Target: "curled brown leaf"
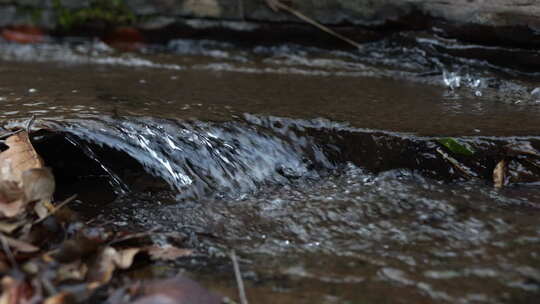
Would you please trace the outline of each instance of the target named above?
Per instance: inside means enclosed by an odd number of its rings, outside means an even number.
[[[21,176],[22,186],[25,196],[25,200],[28,202],[32,202],[36,201],[43,202],[50,202],[55,189],[55,181],[54,177],[50,168],[42,167],[44,168],[32,168],[24,171]]]
[[[17,182],[20,186],[22,182],[22,173],[28,169],[39,168],[43,168],[43,161],[32,146],[27,132],[23,131],[9,137],[5,143],[10,148],[0,154],[0,180],[5,180]]]

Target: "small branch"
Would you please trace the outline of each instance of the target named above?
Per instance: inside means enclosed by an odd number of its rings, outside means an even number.
[[[37,224],[43,221],[63,207],[75,199],[77,196],[78,195],[74,194],[52,209],[47,215],[42,218],[35,221],[34,221],[33,225]]]
[[[436,151],[447,161],[454,167],[460,171],[468,178],[477,178],[478,176],[469,168],[463,165],[458,161],[450,156],[439,148],[437,147]]]
[[[230,257],[232,261],[236,280],[238,287],[239,295],[241,304],[248,304],[248,301],[245,292],[245,290],[237,259],[236,254],[234,250],[230,250]]]
[[[298,11],[289,6],[282,3],[278,0],[266,0],[267,5],[273,10],[277,12],[277,11],[282,10],[286,11],[300,19],[305,22],[310,24],[327,33],[361,50],[362,45],[355,41],[340,34],[326,26],[320,23]]]

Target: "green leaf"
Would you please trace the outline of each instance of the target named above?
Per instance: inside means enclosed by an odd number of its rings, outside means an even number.
[[[456,154],[460,154],[464,155],[469,156],[473,155],[475,152],[473,148],[467,144],[458,142],[456,139],[452,138],[441,138],[436,140],[437,142],[445,147],[453,153]]]

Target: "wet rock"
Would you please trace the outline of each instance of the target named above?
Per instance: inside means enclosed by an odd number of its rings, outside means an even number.
[[[331,0],[326,1],[312,0],[279,0],[285,5],[318,22],[326,25],[338,32],[358,42],[372,41],[386,35],[391,31],[423,30],[442,37],[454,38],[480,45],[515,46],[536,50],[540,45],[540,6],[536,1],[496,0],[489,1],[471,0],[441,1],[433,0]],[[167,29],[171,36],[199,34],[208,35],[208,30],[192,27],[188,21],[218,21],[211,33],[216,36],[223,36],[221,32],[246,33],[243,27],[229,28],[218,22],[225,20],[229,22],[248,22],[259,25],[258,38],[267,40],[271,37],[300,40],[304,37],[319,38],[322,34],[316,29],[289,12],[272,10],[266,1],[228,0],[126,0],[113,3],[118,17],[107,15],[101,16],[94,11],[87,11],[105,3],[109,6],[100,7],[102,12],[110,9],[110,2],[90,0],[81,1],[71,0],[34,0],[14,1],[0,0],[11,5],[0,7],[0,26],[27,24],[35,25],[51,30],[66,30],[66,22],[73,28],[98,28],[98,31],[111,26],[135,25],[141,29],[157,30]],[[536,53],[519,60],[519,65],[535,67],[539,60]],[[473,54],[474,58],[483,58],[493,55]],[[57,3],[64,10],[58,15]],[[92,25],[97,23],[104,24],[98,27]],[[90,14],[92,18],[81,18]],[[468,49],[459,52],[473,52]]]

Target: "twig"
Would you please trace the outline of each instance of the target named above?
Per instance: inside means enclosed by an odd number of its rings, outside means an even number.
[[[236,254],[234,250],[230,250],[230,257],[232,261],[236,280],[238,287],[239,295],[241,304],[248,304],[248,301],[245,292],[245,290],[237,259]]]
[[[466,177],[471,178],[477,178],[478,176],[469,168],[463,165],[458,161],[450,156],[439,148],[435,149],[440,155],[457,169],[463,173]]]
[[[17,134],[23,131],[24,131],[24,129],[21,129],[14,131],[2,134],[1,136],[0,134],[0,139],[8,138],[9,137]]]
[[[78,196],[75,194],[65,200],[61,203],[53,208],[47,215],[42,218],[35,221],[34,221],[33,225],[37,224],[43,221],[63,207],[75,199]]]
[[[333,30],[298,11],[289,6],[282,3],[278,0],[266,0],[267,5],[274,11],[284,10],[286,11],[307,23],[308,23],[329,34],[361,50],[362,45],[353,40],[342,35]]]
[[[31,119],[27,122],[26,127],[26,131],[29,135],[30,134],[30,130],[36,118],[36,116],[34,115],[32,115]]]
[[[164,233],[156,232],[160,229],[158,228],[153,228],[149,230],[142,232],[130,234],[116,239],[111,240],[108,244],[109,245],[133,239],[136,239],[154,235],[166,235],[169,233]]]

